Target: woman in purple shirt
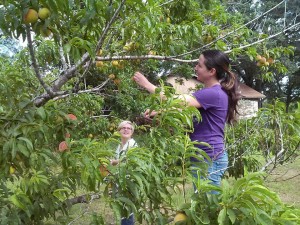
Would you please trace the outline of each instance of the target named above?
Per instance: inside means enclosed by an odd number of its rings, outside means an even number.
[[[191,95],[184,95],[178,96],[190,106],[198,108],[202,117],[202,121],[194,123],[194,132],[190,134],[191,141],[207,142],[210,146],[199,145],[198,147],[205,151],[210,157],[213,163],[209,164],[208,177],[212,182],[212,183],[219,186],[222,177],[228,165],[228,157],[224,145],[224,130],[226,122],[232,124],[235,120],[235,116],[237,112],[237,103],[239,99],[239,95],[237,91],[237,81],[235,75],[229,70],[230,62],[229,57],[224,53],[218,50],[205,50],[200,56],[197,64],[195,67],[195,72],[199,81],[204,84],[204,88],[195,92]],[[155,93],[156,86],[149,82],[145,76],[139,72],[136,72],[133,78],[136,83],[147,90],[151,93]],[[156,112],[152,112],[149,116],[149,109],[145,113],[145,117],[153,116]]]

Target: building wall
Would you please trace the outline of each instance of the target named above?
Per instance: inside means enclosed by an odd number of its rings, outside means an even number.
[[[238,104],[238,110],[240,114],[239,117],[239,119],[246,119],[250,118],[255,117],[258,111],[258,101],[256,100],[251,100],[241,99]]]

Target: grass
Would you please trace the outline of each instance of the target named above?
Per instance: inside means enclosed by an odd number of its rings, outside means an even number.
[[[299,189],[300,183],[300,157],[293,162],[294,163],[286,164],[282,165],[278,167],[273,171],[272,172],[270,176],[268,176],[265,182],[266,186],[271,190],[277,193],[280,197],[282,201],[283,202],[289,205],[294,205],[298,208],[300,208],[300,187]]]
[[[300,209],[300,188],[299,190],[300,182],[300,157],[292,163],[282,165],[277,168],[267,177],[265,181],[265,185],[271,190],[277,193],[282,201],[288,205],[293,205]],[[115,224],[111,210],[107,204],[105,204],[104,199],[96,199],[90,204],[77,204],[73,206],[70,212],[70,217],[65,219],[64,224],[76,225],[83,224],[90,224],[93,213],[99,214],[100,211],[104,212],[106,225]],[[179,207],[184,201],[183,193],[178,189],[174,194],[173,199],[174,205]],[[193,188],[191,184],[187,184],[186,189],[186,199],[190,199],[189,198],[193,192]],[[50,225],[62,224],[57,221],[50,220],[45,224]]]

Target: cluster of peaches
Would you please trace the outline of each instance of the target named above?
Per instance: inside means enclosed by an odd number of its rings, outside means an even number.
[[[268,66],[274,63],[274,59],[270,57],[266,57],[259,55],[256,56],[257,62],[257,66],[261,67],[264,66]]]
[[[50,29],[49,28],[44,26],[44,21],[50,17],[51,13],[49,9],[45,7],[42,7],[38,9],[38,11],[32,8],[27,9],[23,15],[23,23],[28,24],[34,24],[40,21],[39,26],[37,26],[41,29],[39,31],[41,35],[45,37],[49,37],[52,33]]]

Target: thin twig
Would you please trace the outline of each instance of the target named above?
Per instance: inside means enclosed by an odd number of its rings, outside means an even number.
[[[274,182],[283,181],[287,181],[295,178],[299,176],[300,176],[300,174],[296,174],[298,175],[295,175],[291,177],[284,179],[280,179],[276,178],[276,179],[272,181],[267,181],[270,182]]]

